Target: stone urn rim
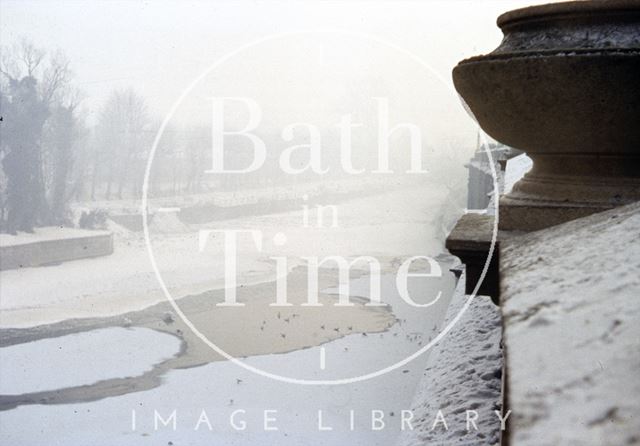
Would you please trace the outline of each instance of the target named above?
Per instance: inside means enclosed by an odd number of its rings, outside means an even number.
[[[631,11],[640,12],[640,0],[575,0],[563,2],[542,4],[511,10],[500,15],[497,19],[497,25],[503,30],[510,26],[524,22],[532,22],[540,20],[548,20],[553,18],[589,15],[595,13],[619,14]]]
[[[600,45],[597,41],[582,41],[579,33],[563,35],[548,48],[542,47],[534,43],[527,47],[518,47],[539,29],[552,27],[563,22],[581,22],[587,27],[597,23],[606,26],[607,22],[620,20],[632,22],[640,21],[640,0],[575,0],[571,1],[536,5],[509,11],[498,17],[497,24],[503,32],[505,38],[499,47],[490,53],[469,57],[459,62],[458,66],[476,62],[537,56],[572,55],[594,57],[601,55],[608,56],[612,54],[637,57],[640,52],[640,38],[616,42],[611,46]]]
[[[534,6],[510,11],[500,16],[498,23],[502,24],[504,37],[499,46],[491,53],[472,57],[459,62],[452,72],[454,85],[468,109],[484,130],[496,140],[531,154],[567,154],[640,155],[640,128],[637,124],[637,117],[640,113],[640,88],[637,81],[640,62],[640,0],[582,0]]]

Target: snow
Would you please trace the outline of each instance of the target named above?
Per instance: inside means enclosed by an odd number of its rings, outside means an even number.
[[[222,445],[281,446],[308,444],[331,446],[357,445],[370,446],[391,444],[400,431],[400,410],[407,407],[420,371],[404,374],[399,371],[385,375],[383,379],[339,387],[293,386],[257,376],[239,368],[227,361],[193,369],[173,371],[167,378],[163,386],[151,391],[135,393],[85,404],[24,406],[2,413],[0,420],[0,440],[4,444],[19,444],[25,446],[48,444],[90,444],[96,446],[109,446],[163,444]],[[287,354],[287,363],[311,364],[310,357],[318,358],[318,347]],[[176,431],[168,427],[154,430],[154,409],[165,418],[175,409],[178,417]],[[385,413],[387,428],[378,432],[370,430],[370,411],[383,408]],[[251,357],[247,362],[257,367],[270,368],[282,363],[283,358],[276,356]],[[264,410],[276,410],[278,432],[264,432],[262,419]],[[247,420],[247,430],[238,432],[233,430],[229,424],[229,417],[237,408],[247,411],[238,418]],[[205,424],[198,431],[194,429],[202,410],[206,411],[214,430],[209,431]],[[323,410],[323,425],[333,427],[333,432],[318,431],[317,410]],[[349,429],[349,409],[356,412],[356,424],[353,433]],[[135,432],[131,427],[131,410],[136,410],[137,423]],[[336,341],[337,351],[346,341]]]
[[[119,377],[137,376],[151,369],[153,365],[171,357],[180,350],[180,341],[175,337],[148,329],[140,328],[127,329],[115,327],[51,338],[0,348],[0,395],[17,395],[91,384],[103,380]]]
[[[509,406],[513,411],[511,429],[511,444],[528,445],[589,444],[607,445],[638,444],[640,428],[640,379],[638,373],[640,369],[640,304],[640,248],[637,243],[640,232],[640,204],[637,203],[508,240],[501,248],[502,292],[509,385]]]
[[[182,196],[150,197],[151,212],[160,207],[183,207],[203,205],[213,205],[225,207],[259,203],[265,201],[294,200],[306,195],[310,198],[318,197],[328,193],[351,194],[368,190],[387,190],[394,181],[385,176],[364,176],[360,177],[336,178],[337,179],[303,182],[292,185],[275,185],[263,187],[234,190],[219,190],[217,186],[210,191]],[[80,202],[73,205],[75,212],[97,209],[109,211],[109,213],[134,214],[138,213],[140,208],[140,201],[135,199],[121,199],[117,200],[96,200],[88,202]],[[397,183],[407,183],[407,178],[400,178]]]
[[[437,255],[443,248],[443,235],[437,219],[450,198],[443,188],[433,185],[393,190],[379,195],[355,199],[337,205],[339,213],[339,228],[306,228],[302,226],[302,211],[297,211],[214,222],[203,225],[178,225],[176,216],[164,216],[150,228],[153,251],[163,278],[175,299],[224,287],[223,236],[210,237],[205,251],[198,252],[198,230],[203,229],[261,230],[264,237],[263,251],[259,252],[249,238],[241,239],[238,248],[240,260],[238,264],[239,286],[274,280],[276,266],[269,256],[282,255],[290,256],[289,269],[297,265],[300,256],[353,255],[386,255],[395,256],[421,254]],[[166,299],[160,288],[150,263],[147,248],[141,234],[125,231],[120,227],[114,240],[114,253],[110,256],[66,262],[54,266],[1,271],[0,327],[29,327],[75,318],[109,316],[142,309]],[[277,248],[272,241],[277,232],[285,232],[287,244]]]
[[[523,153],[512,158],[508,159],[504,176],[503,194],[507,194],[512,191],[513,187],[526,173],[530,171],[533,166],[533,161],[525,154]]]
[[[393,371],[369,380],[338,386],[302,386],[279,382],[254,374],[228,361],[216,361],[200,367],[172,370],[162,376],[162,384],[154,389],[118,395],[97,395],[96,401],[69,404],[25,405],[0,413],[0,443],[25,445],[60,444],[125,445],[183,443],[187,444],[282,445],[312,444],[333,446],[354,445],[390,445],[401,435],[401,411],[409,408],[426,364],[428,352]],[[340,228],[304,228],[301,210],[190,226],[186,230],[171,217],[158,222],[159,227],[152,228],[152,245],[167,285],[176,297],[222,288],[222,237],[212,237],[204,252],[197,251],[198,229],[258,229],[264,234],[263,252],[258,252],[250,241],[240,242],[239,285],[272,280],[275,273],[268,256],[285,255],[293,268],[301,256],[372,255],[388,259],[410,255],[437,255],[443,251],[441,216],[451,198],[442,187],[424,185],[355,199],[338,204]],[[108,257],[69,262],[50,267],[1,272],[2,290],[0,326],[27,327],[78,317],[96,317],[120,314],[164,300],[148,260],[145,244],[138,234],[116,227],[115,252]],[[246,357],[247,364],[275,373],[307,379],[335,379],[373,372],[414,354],[434,335],[446,313],[449,293],[434,306],[419,310],[402,303],[394,291],[392,276],[384,274],[383,300],[390,303],[398,322],[381,334],[353,334],[324,344],[284,354]],[[153,428],[154,408],[166,417],[176,408],[179,418],[177,431]],[[265,409],[278,409],[279,431],[265,433],[261,418]],[[230,428],[228,418],[235,409],[246,409],[247,431],[237,432]],[[371,430],[371,411],[383,409],[387,426],[379,431]],[[368,280],[361,278],[352,280],[353,296],[368,296]],[[193,430],[202,409],[206,409],[214,429]],[[317,410],[323,410],[323,424],[333,426],[333,431],[318,431]],[[85,360],[85,354],[76,354],[65,364],[69,370]],[[272,242],[277,232],[285,232],[288,242],[279,248]],[[137,410],[137,429],[131,430],[131,409]],[[155,333],[144,345],[149,348],[159,343]],[[349,428],[350,410],[355,411],[355,430]],[[326,369],[319,368],[321,351],[325,351]],[[119,361],[117,377],[126,367]],[[108,338],[101,345],[118,345]],[[107,378],[104,374],[90,379]]]
[[[501,411],[501,380],[503,359],[501,345],[501,332],[500,311],[487,296],[475,296],[462,317],[442,341],[436,345],[428,357],[427,366],[413,402],[412,407],[416,421],[416,430],[404,431],[397,446],[417,446],[426,444],[449,445],[459,444],[470,445],[498,445],[500,438],[500,421],[494,411]],[[455,317],[469,297],[464,294],[464,283],[462,280],[447,312],[445,325]],[[447,430],[441,424],[434,426],[434,417],[441,409],[447,424]],[[477,412],[476,428],[471,424],[467,425],[467,411]],[[474,414],[469,412],[469,417],[474,418]]]

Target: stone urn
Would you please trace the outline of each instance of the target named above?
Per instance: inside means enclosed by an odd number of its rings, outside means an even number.
[[[500,202],[500,228],[506,230],[536,230],[628,203],[640,200],[640,0],[597,0],[559,3],[529,7],[508,12],[499,17],[497,23],[505,35],[498,49],[487,55],[474,57],[460,62],[452,72],[455,87],[484,131],[499,142],[524,151],[533,159],[533,168]]]

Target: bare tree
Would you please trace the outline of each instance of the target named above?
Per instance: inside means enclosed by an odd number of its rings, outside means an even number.
[[[44,175],[49,205],[50,223],[59,224],[67,222],[67,204],[71,196],[70,189],[70,182],[72,171],[78,150],[76,146],[84,129],[76,116],[77,103],[70,103],[67,105],[57,104],[51,108],[49,118],[46,123],[43,138]]]
[[[185,147],[186,169],[185,175],[186,179],[185,190],[191,193],[197,193],[201,192],[204,173],[204,168],[206,155],[211,146],[210,139],[210,133],[207,128],[201,126],[191,128],[186,135]]]
[[[105,198],[110,199],[115,186],[117,198],[122,198],[125,187],[129,184],[134,195],[138,193],[141,183],[141,170],[143,166],[149,140],[148,126],[149,122],[147,108],[144,98],[131,89],[113,91],[100,112],[96,129],[97,147],[94,168],[94,174],[104,175],[106,183]]]

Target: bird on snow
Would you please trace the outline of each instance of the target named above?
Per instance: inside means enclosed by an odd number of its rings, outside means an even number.
[[[166,324],[170,324],[174,322],[173,315],[169,312],[165,312],[162,319]]]

